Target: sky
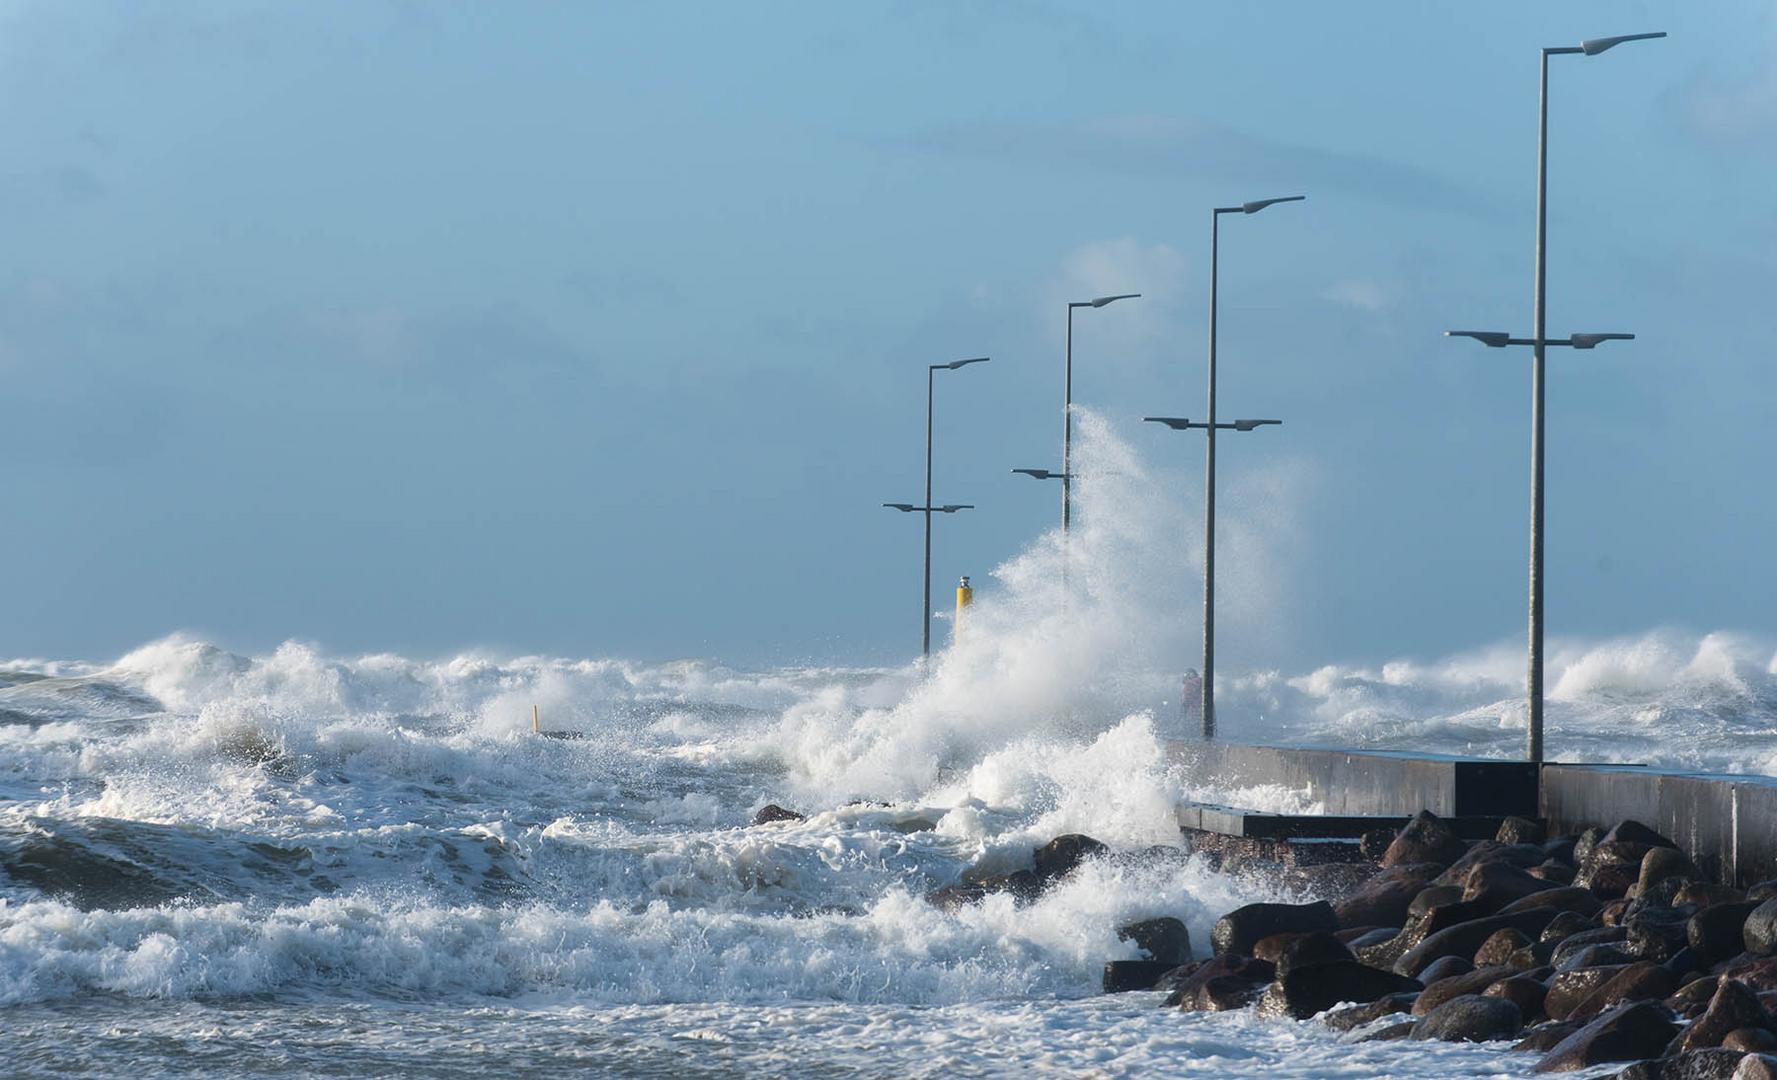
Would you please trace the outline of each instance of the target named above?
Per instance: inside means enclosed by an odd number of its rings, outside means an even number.
[[[1549,632],[1600,637],[1668,626],[1777,636],[1773,309],[1777,269],[1777,10],[1763,0],[1455,4],[930,2],[772,3],[0,2],[0,655],[105,658],[176,630],[255,651],[295,637],[343,650],[441,654],[463,648],[764,663],[902,661],[918,649],[919,521],[878,504],[920,499],[925,365],[980,354],[994,363],[940,376],[937,499],[980,507],[938,522],[936,605],[961,572],[977,581],[1056,522],[1056,491],[1008,469],[1058,466],[1063,304],[1109,291],[1144,294],[1077,323],[1075,400],[1109,419],[1182,492],[1201,487],[1200,441],[1137,423],[1142,414],[1202,415],[1209,207],[1300,191],[1308,201],[1224,221],[1221,255],[1221,412],[1287,420],[1223,446],[1226,512],[1291,531],[1279,631],[1226,665],[1284,667],[1443,654],[1523,633],[1529,357],[1442,338],[1448,327],[1530,330],[1537,47],[1655,29],[1672,37],[1552,63],[1549,331],[1633,330],[1635,342],[1551,354],[1548,384]]]

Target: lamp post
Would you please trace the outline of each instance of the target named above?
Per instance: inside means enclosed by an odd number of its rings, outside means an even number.
[[[989,357],[978,357],[941,364],[928,365],[928,400],[925,451],[925,498],[922,507],[904,503],[884,503],[882,506],[904,512],[922,512],[924,516],[924,545],[922,591],[922,657],[930,657],[930,624],[931,612],[930,597],[932,513],[951,513],[975,507],[967,504],[949,504],[935,507],[932,503],[932,472],[934,377],[937,370],[956,370],[972,364],[988,362]]]
[[[1206,498],[1206,549],[1204,583],[1206,602],[1205,609],[1201,712],[1202,730],[1205,740],[1215,736],[1213,702],[1214,625],[1213,620],[1213,549],[1214,539],[1213,498]],[[1241,419],[1229,422],[1198,422],[1176,417],[1143,417],[1144,421],[1159,423],[1176,431],[1203,430],[1212,441],[1217,430],[1248,432],[1267,425],[1280,425],[1283,421],[1274,419]]]
[[[1581,333],[1558,339],[1543,338],[1540,333],[1530,338],[1517,338],[1500,331],[1446,330],[1445,336],[1471,338],[1490,348],[1527,345],[1533,349],[1533,366],[1530,593],[1527,694],[1528,700],[1527,760],[1540,763],[1543,759],[1543,707],[1544,580],[1543,565],[1544,540],[1543,487],[1543,352],[1547,346],[1564,346],[1587,351],[1606,341],[1635,339],[1632,333]],[[1539,302],[1537,318],[1540,327],[1541,307]],[[1539,272],[1539,301],[1541,295]]]
[[[1213,738],[1215,730],[1213,691],[1214,654],[1215,510],[1215,472],[1216,432],[1230,426],[1216,423],[1218,274],[1219,220],[1225,214],[1251,215],[1276,204],[1304,200],[1306,196],[1296,195],[1251,201],[1235,206],[1213,208],[1212,213],[1210,276],[1207,399],[1208,419],[1201,427],[1206,431],[1205,488],[1205,552],[1204,573],[1202,718],[1204,738]],[[1258,427],[1263,421],[1236,421]],[[1165,418],[1155,418],[1157,422],[1167,422]]]
[[[1546,275],[1548,81],[1549,58],[1553,55],[1596,56],[1622,43],[1666,37],[1663,31],[1584,40],[1578,46],[1544,47],[1540,51],[1536,224],[1532,338],[1523,340],[1510,339],[1497,343],[1477,337],[1494,348],[1509,344],[1529,344],[1532,348],[1531,544],[1529,576],[1529,635],[1527,681],[1528,711],[1527,755],[1531,762],[1543,761],[1544,497],[1544,348],[1550,344],[1570,344],[1579,349],[1593,346],[1578,344],[1578,337],[1561,343],[1545,339]]]

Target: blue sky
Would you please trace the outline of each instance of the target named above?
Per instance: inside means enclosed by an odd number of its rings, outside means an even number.
[[[0,3],[0,560],[0,655],[108,656],[175,629],[255,650],[295,636],[342,648],[441,652],[471,645],[576,654],[892,661],[916,647],[917,524],[877,505],[918,496],[925,363],[993,354],[943,388],[939,498],[982,507],[942,524],[935,580],[983,574],[1054,522],[1054,492],[1006,469],[1056,463],[1062,300],[1107,290],[1146,294],[1080,323],[1076,399],[1114,418],[1200,412],[1208,206],[1301,190],[1309,202],[1228,223],[1223,250],[1223,410],[1288,418],[1224,455],[1230,492],[1245,474],[1295,476],[1286,513],[1298,527],[1285,632],[1242,666],[1437,654],[1522,633],[1528,359],[1441,339],[1451,325],[1529,331],[1537,46],[1658,28],[1671,39],[1555,63],[1552,94],[1550,331],[1633,329],[1636,343],[1555,358],[1549,379],[1550,631],[1595,636],[1667,626],[1777,633],[1771,296],[1777,293],[1777,15],[1767,3],[849,3],[845,4]],[[1129,437],[1194,483],[1198,444],[1135,429]]]

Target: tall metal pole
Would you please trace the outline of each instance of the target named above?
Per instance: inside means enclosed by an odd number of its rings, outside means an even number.
[[[1061,522],[1064,535],[1070,530],[1071,510],[1071,360],[1072,318],[1075,305],[1070,303],[1067,307],[1067,318],[1064,357],[1064,435],[1062,461],[1062,497]]]
[[[1213,739],[1215,732],[1214,703],[1214,616],[1215,520],[1216,377],[1217,273],[1220,211],[1212,210],[1207,403],[1205,507],[1205,547],[1203,605],[1202,733],[1205,739]]]
[[[928,367],[928,402],[926,436],[924,519],[924,545],[922,591],[922,657],[929,658],[930,648],[931,609],[930,599],[932,510],[933,385],[936,368]]]
[[[1544,361],[1545,343],[1548,73],[1549,49],[1541,50],[1540,70],[1534,301],[1533,306],[1532,418],[1528,658],[1527,681],[1528,707],[1527,760],[1540,763],[1543,759],[1544,532]]]

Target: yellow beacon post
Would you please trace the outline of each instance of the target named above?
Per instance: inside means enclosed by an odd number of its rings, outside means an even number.
[[[960,634],[965,609],[972,604],[973,590],[970,584],[969,576],[963,575],[956,590],[956,611],[953,635]]]

